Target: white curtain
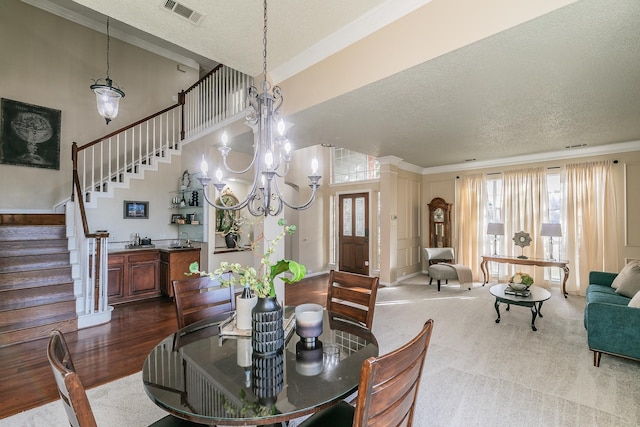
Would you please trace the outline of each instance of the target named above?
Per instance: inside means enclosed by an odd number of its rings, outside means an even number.
[[[486,180],[483,174],[464,176],[456,181],[456,195],[455,212],[457,244],[456,252],[457,263],[467,266],[471,269],[474,281],[481,281],[483,276],[480,267],[481,258],[483,253],[486,225]]]
[[[529,258],[545,258],[544,251],[544,243],[540,234],[541,223],[546,222],[548,209],[547,178],[547,172],[545,168],[531,168],[522,170],[508,171],[503,174],[503,218],[505,231],[506,253],[512,256],[525,256]],[[509,266],[511,271],[507,270],[507,276],[513,274],[516,270],[528,273],[532,275],[536,284],[544,283],[543,270],[528,266],[515,265]],[[531,241],[530,246],[522,247],[516,246],[513,237],[516,232],[530,233]]]
[[[567,165],[562,172],[563,202],[562,206],[563,228],[563,242],[565,257],[569,262],[570,274],[566,289],[570,293],[584,295],[588,282],[588,275],[591,270],[618,272],[618,260],[617,207],[613,164],[610,160],[597,162]]]

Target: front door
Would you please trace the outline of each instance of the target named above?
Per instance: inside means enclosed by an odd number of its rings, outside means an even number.
[[[355,194],[350,194],[340,195],[339,200],[339,270],[342,271],[368,275],[369,271],[369,212],[368,193],[359,193]]]

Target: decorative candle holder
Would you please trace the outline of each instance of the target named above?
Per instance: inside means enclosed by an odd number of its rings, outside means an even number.
[[[302,304],[297,306],[295,310],[296,330],[296,334],[308,343],[313,343],[323,333],[323,307],[318,304]]]

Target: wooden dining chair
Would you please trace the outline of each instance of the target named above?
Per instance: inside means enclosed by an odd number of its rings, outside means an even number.
[[[301,423],[299,427],[329,426],[334,427],[364,427],[373,425],[389,427],[394,426],[411,426],[413,422],[414,409],[425,359],[433,328],[433,320],[429,319],[425,324],[419,334],[405,345],[383,356],[369,358],[363,362],[355,408],[344,401],[315,414]]]
[[[352,318],[363,324],[370,330],[372,326],[379,281],[379,277],[371,277],[352,273],[342,272],[331,270],[329,276],[326,310],[334,312]]]
[[[172,281],[178,325],[179,329],[196,322],[205,319],[232,313],[235,309],[234,286],[222,287],[218,281],[214,280],[207,276],[190,278]]]
[[[65,339],[61,331],[53,330],[50,335],[47,351],[48,360],[52,369],[58,391],[66,412],[71,427],[98,427],[83,385],[76,371]],[[151,425],[150,427],[203,427],[203,425],[180,419],[171,415],[167,415]]]

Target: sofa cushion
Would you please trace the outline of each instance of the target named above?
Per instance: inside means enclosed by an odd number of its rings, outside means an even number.
[[[630,300],[629,298],[614,292],[609,293],[601,292],[588,292],[586,300],[587,305],[591,303],[605,303],[626,306],[628,305]]]
[[[640,261],[634,261],[627,264],[613,281],[612,287],[615,288],[617,293],[632,298],[640,289]]]
[[[640,292],[638,292],[631,300],[628,305],[631,307],[640,308]]]
[[[615,277],[611,285],[614,289],[618,289],[621,284],[627,281],[640,274],[640,261],[631,261],[623,267],[619,274]]]

